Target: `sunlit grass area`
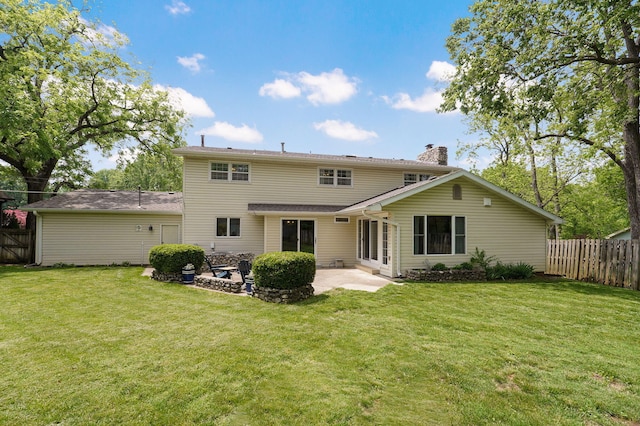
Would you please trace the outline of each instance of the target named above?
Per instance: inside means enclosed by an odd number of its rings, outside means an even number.
[[[172,424],[438,424],[475,425],[490,424],[627,425],[640,420],[640,292],[567,281],[512,283],[442,284],[417,283],[386,287],[376,293],[336,290],[294,305],[269,304],[258,300],[156,281],[141,276],[142,269],[117,267],[53,269],[0,268],[0,424]]]

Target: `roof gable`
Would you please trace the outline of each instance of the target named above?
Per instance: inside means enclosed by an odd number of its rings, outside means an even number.
[[[543,217],[547,220],[559,224],[563,222],[561,218],[538,207],[491,183],[469,172],[462,170],[457,170],[445,175],[434,177],[428,180],[401,187],[372,198],[363,201],[350,206],[338,212],[346,214],[359,212],[363,210],[376,211],[381,211],[383,207],[422,192],[436,187],[450,181],[462,178],[468,179],[487,190],[501,196],[533,213]]]

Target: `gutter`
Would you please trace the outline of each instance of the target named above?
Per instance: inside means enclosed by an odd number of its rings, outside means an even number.
[[[400,234],[401,228],[399,223],[390,220],[385,218],[374,216],[369,215],[366,210],[362,209],[361,214],[365,217],[374,220],[379,220],[383,222],[396,227],[396,260],[397,258],[396,267],[396,277],[402,277],[401,269],[400,264],[401,266],[401,257]],[[380,206],[382,210],[382,205],[380,205]]]

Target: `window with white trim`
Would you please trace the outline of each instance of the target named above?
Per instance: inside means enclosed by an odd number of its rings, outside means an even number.
[[[404,173],[404,186],[405,186],[422,181],[425,181],[431,178],[431,175],[427,174],[413,173]]]
[[[213,161],[210,165],[210,180],[237,181],[242,181],[246,182],[249,181],[249,173],[250,169],[249,164],[243,163],[215,163]]]
[[[220,217],[216,219],[216,237],[240,237],[240,218],[232,218]]]
[[[344,187],[352,187],[352,171],[345,169],[319,168],[318,171],[318,183],[325,186]]]
[[[466,218],[463,216],[426,216],[414,216],[413,224],[414,246],[414,255],[449,254],[466,254]]]

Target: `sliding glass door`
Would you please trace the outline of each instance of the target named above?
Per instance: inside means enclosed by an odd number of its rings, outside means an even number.
[[[282,225],[282,236],[281,243],[282,251],[297,251],[315,254],[315,244],[316,240],[315,233],[315,220],[284,219],[281,221]]]

